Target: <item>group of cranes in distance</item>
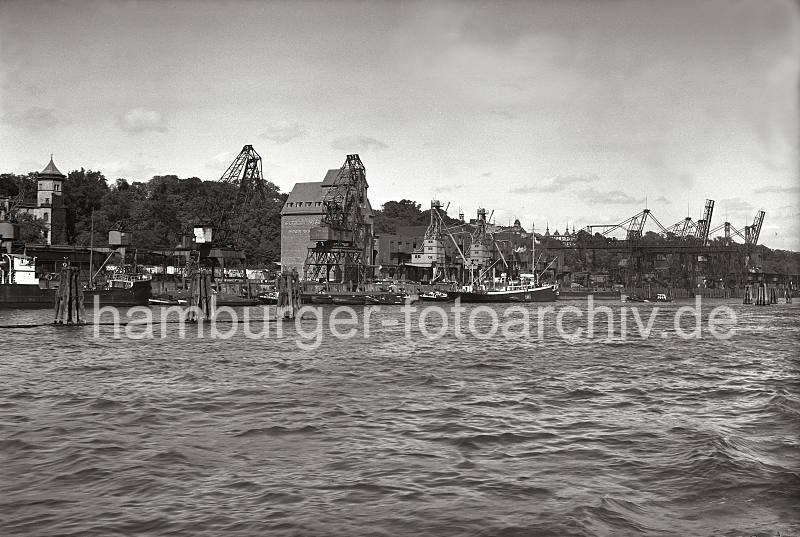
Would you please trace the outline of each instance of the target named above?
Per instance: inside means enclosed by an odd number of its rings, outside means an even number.
[[[625,240],[635,242],[642,238],[646,224],[649,220],[655,224],[659,234],[666,239],[674,238],[687,240],[698,246],[707,246],[710,238],[715,237],[717,233],[724,230],[724,238],[727,245],[731,243],[735,234],[743,239],[746,246],[756,246],[758,242],[765,214],[763,210],[758,211],[752,225],[745,226],[742,232],[727,221],[712,230],[711,225],[715,201],[707,198],[702,218],[696,221],[689,216],[668,227],[664,227],[648,207],[618,224],[587,225],[583,230],[592,235],[596,233],[609,238],[621,230],[625,232]]]
[[[348,155],[331,184],[324,184],[325,194],[322,203],[323,214],[319,225],[310,229],[310,240],[316,244],[309,248],[304,268],[305,278],[329,280],[333,270],[337,272],[333,279],[344,281],[364,281],[372,247],[366,220],[368,184],[364,165],[357,154]],[[636,249],[647,248],[645,230],[648,223],[653,224],[654,231],[665,240],[660,248],[676,247],[688,251],[706,251],[713,246],[709,241],[722,231],[725,247],[731,247],[735,237],[740,238],[749,250],[758,243],[765,215],[763,210],[758,211],[752,224],[740,230],[727,221],[712,229],[711,225],[715,202],[707,198],[701,218],[695,221],[690,215],[670,226],[664,226],[648,207],[616,224],[588,225],[581,230],[588,234],[589,247],[616,249],[632,248]],[[221,181],[233,185],[236,190],[236,197],[232,204],[218,202],[207,212],[219,231],[215,243],[237,246],[244,227],[244,208],[265,198],[265,185],[261,165],[261,158],[251,145],[246,145],[222,176]],[[432,227],[425,236],[428,246],[434,246],[434,240],[449,234],[466,266],[482,260],[483,267],[492,253],[491,242],[481,237],[472,237],[475,247],[486,242],[488,251],[479,254],[462,250],[464,244],[453,237],[457,234],[475,232],[474,225],[448,226],[443,217],[447,209],[437,202],[432,208]],[[484,213],[476,222],[490,223],[493,217]],[[560,248],[575,248],[574,235],[573,242],[561,244]],[[435,256],[439,262],[441,254],[437,246]],[[624,239],[617,239],[624,232]]]

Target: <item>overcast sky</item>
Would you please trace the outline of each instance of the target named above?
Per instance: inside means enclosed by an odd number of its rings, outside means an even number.
[[[265,176],[288,192],[296,181],[320,181],[327,169],[341,166],[348,152],[358,152],[366,166],[372,204],[409,197],[427,206],[434,195],[472,216],[479,205],[494,211],[498,224],[519,218],[526,228],[535,220],[537,230],[619,221],[640,211],[646,203],[665,226],[690,215],[699,220],[705,198],[717,200],[712,227],[728,218],[739,229],[752,222],[757,208],[767,210],[761,241],[771,247],[800,249],[800,182],[798,178],[798,63],[800,59],[800,26],[796,4],[776,1],[599,2],[246,2],[232,1],[114,2],[48,2],[3,0],[0,4],[0,171],[26,172],[43,169],[52,151],[62,172],[82,167],[102,170],[108,179],[145,180],[158,173],[217,179],[244,144],[253,144],[265,160]]]

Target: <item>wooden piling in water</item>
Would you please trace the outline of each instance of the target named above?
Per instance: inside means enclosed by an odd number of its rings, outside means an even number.
[[[85,324],[86,321],[83,289],[79,277],[79,268],[63,266],[60,275],[59,287],[56,292],[54,308],[55,312],[54,324]]]
[[[277,279],[278,294],[277,309],[277,317],[285,319],[294,319],[297,313],[302,306],[301,289],[298,272],[294,270],[291,272],[285,272],[280,274]]]
[[[189,285],[190,289],[189,308],[187,314],[187,320],[194,322],[204,319],[213,319],[216,306],[216,302],[211,282],[211,277],[208,271],[204,269],[201,269],[192,274]]]

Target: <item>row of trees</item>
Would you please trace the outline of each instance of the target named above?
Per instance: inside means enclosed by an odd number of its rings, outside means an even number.
[[[381,210],[373,210],[374,222],[374,229],[376,234],[384,233],[389,234],[396,233],[398,227],[409,226],[427,225],[430,223],[431,209],[421,210],[421,204],[411,200],[405,199],[399,201],[388,201],[382,205]],[[445,214],[442,219],[449,225],[456,225],[462,223],[455,219],[451,218]]]
[[[129,182],[125,179],[118,179],[109,185],[102,172],[82,169],[69,172],[63,186],[63,201],[66,213],[66,241],[70,244],[86,246],[92,241],[98,246],[107,245],[108,232],[113,229],[131,232],[134,247],[153,249],[170,248],[180,245],[183,234],[191,233],[193,225],[208,222],[222,212],[235,213],[235,219],[244,222],[237,243],[252,263],[266,263],[279,260],[280,254],[280,212],[286,198],[276,185],[266,182],[266,198],[244,207],[235,207],[236,191],[235,186],[217,181],[204,181],[196,177],[181,179],[174,175],[155,176],[147,182]],[[36,174],[21,175],[1,174],[0,179],[0,197],[16,197],[21,189],[29,203],[35,203],[36,191]],[[42,242],[43,223],[29,215],[21,214],[18,219],[21,226],[21,239],[30,242]]]

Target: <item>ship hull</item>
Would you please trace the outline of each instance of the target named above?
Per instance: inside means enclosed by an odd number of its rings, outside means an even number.
[[[459,298],[462,303],[517,303],[540,302],[556,302],[557,296],[554,288],[550,286],[528,289],[505,291],[465,292],[451,292],[447,295],[453,299]]]
[[[333,304],[342,305],[364,305],[367,303],[367,299],[366,295],[352,294],[344,294],[340,295],[331,295],[332,300]]]
[[[46,308],[55,306],[56,288],[42,288],[34,284],[0,284],[0,308]],[[128,289],[115,288],[107,289],[84,290],[84,303],[87,308],[94,306],[97,297],[101,306],[128,306],[147,305],[151,294],[150,281],[142,281],[134,282],[132,287]]]

